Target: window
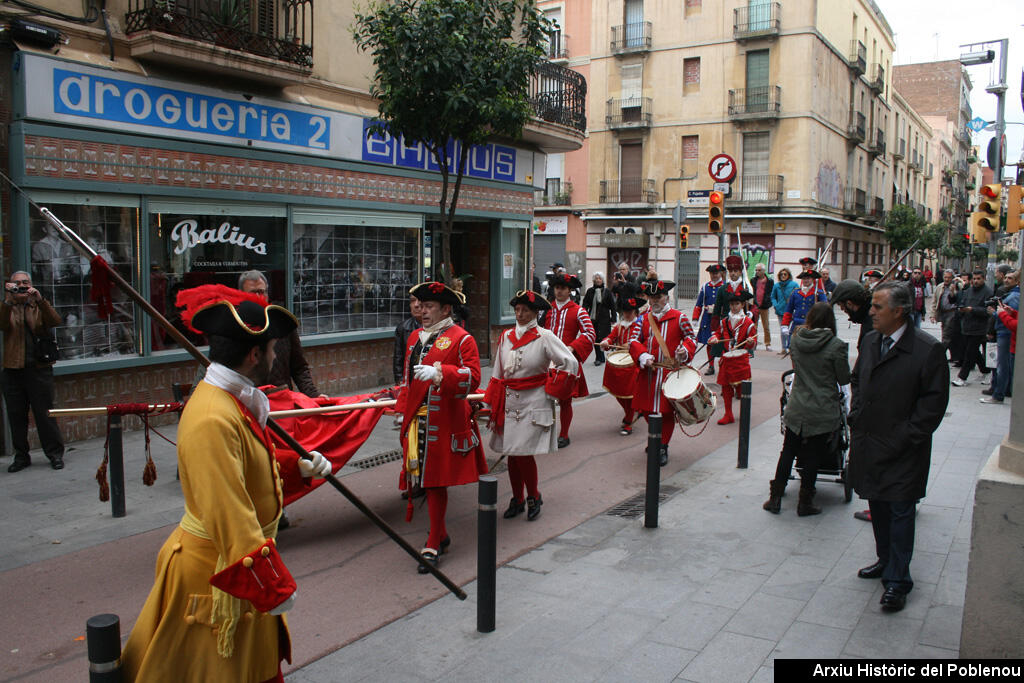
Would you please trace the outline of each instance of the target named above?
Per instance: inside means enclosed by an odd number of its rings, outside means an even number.
[[[91,301],[90,263],[76,252],[50,224],[33,212],[30,222],[30,242],[31,264],[29,269],[33,284],[52,304],[63,322],[56,328],[61,360],[110,357],[136,354],[140,352],[139,331],[135,323],[133,302],[116,287],[112,287],[113,312],[106,320],[98,317],[96,304]],[[138,263],[138,202],[125,202],[122,206],[49,203],[49,209],[69,227],[78,234],[126,280],[134,286],[138,285],[133,265]]]
[[[768,182],[770,141],[768,132],[758,132],[743,134],[743,152],[741,186],[741,196],[743,201],[770,200],[772,188]]]
[[[520,225],[505,220],[500,228],[501,254],[500,304],[501,317],[506,318],[514,318],[514,311],[509,302],[517,292],[528,287],[526,263],[528,232],[529,223]]]
[[[626,38],[625,47],[630,48],[637,47],[641,47],[645,44],[643,0],[626,0],[624,9],[625,23],[625,32]]]
[[[755,50],[746,53],[746,93],[745,104],[747,113],[768,111],[770,99],[769,86],[769,50]]]
[[[684,90],[687,91],[699,90],[701,74],[701,65],[699,56],[694,58],[688,58],[684,59]]]
[[[699,161],[699,136],[695,135],[682,137],[682,163],[681,165],[682,175],[686,176],[696,174]]]

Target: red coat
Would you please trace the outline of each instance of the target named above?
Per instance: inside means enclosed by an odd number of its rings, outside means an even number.
[[[692,358],[696,349],[696,343],[691,324],[685,314],[675,309],[669,309],[657,323],[670,355],[666,358],[650,329],[651,313],[643,315],[640,323],[633,326],[630,347],[630,354],[639,367],[639,356],[644,353],[651,354],[656,362],[673,363],[676,349],[682,346],[686,351],[686,362]],[[674,410],[662,393],[662,384],[670,369],[651,367],[639,370],[636,388],[633,398],[633,409],[645,413],[659,412],[671,416]]]
[[[488,470],[478,429],[472,417],[472,409],[465,397],[479,388],[481,373],[477,346],[472,336],[459,326],[454,325],[439,334],[432,347],[421,361],[409,357],[418,340],[419,330],[414,331],[409,338],[405,355],[405,382],[401,385],[396,410],[404,415],[401,437],[403,452],[408,453],[409,428],[418,409],[426,404],[427,444],[419,444],[423,475],[422,487],[443,487],[473,483]],[[410,379],[410,365],[431,365],[439,364],[443,379],[437,388],[432,382]],[[402,488],[406,482],[407,457],[403,462]]]
[[[722,319],[715,333],[718,339],[726,342],[718,347],[722,352],[737,350],[752,350],[756,349],[757,331],[756,324],[748,313],[734,328],[728,317]],[[751,378],[751,370],[749,360],[749,353],[745,352],[742,356],[734,357],[722,356],[717,380],[720,385],[733,384]],[[740,348],[739,344],[751,339],[754,341]]]
[[[585,309],[571,300],[559,310],[553,302],[552,308],[545,313],[544,322],[544,327],[554,333],[573,353],[580,365],[577,378],[575,397],[583,397],[590,395],[583,372],[583,364],[592,352],[596,338],[596,334],[590,317]]]
[[[619,368],[606,361],[602,382],[603,386],[612,396],[624,398],[633,398],[638,370],[634,364],[631,368]],[[614,345],[621,346],[629,346],[633,328],[639,324],[636,320],[626,327],[620,323],[613,326],[611,333],[604,340]]]

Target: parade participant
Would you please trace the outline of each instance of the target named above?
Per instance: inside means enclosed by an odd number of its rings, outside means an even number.
[[[862,274],[862,277],[869,291],[873,290],[875,286],[881,282],[884,275],[882,272],[876,269],[869,269]]]
[[[717,291],[712,315],[719,320],[728,315],[729,311],[728,299],[730,294],[737,294],[742,291],[749,291],[748,287],[743,278],[744,263],[740,256],[734,254],[726,257],[726,266],[728,277],[723,286]],[[744,311],[748,307],[744,303]]]
[[[659,460],[661,466],[666,465],[668,460],[668,445],[674,430],[674,409],[662,393],[662,385],[672,366],[690,361],[697,348],[691,325],[686,315],[670,306],[668,292],[676,285],[672,281],[644,281],[642,290],[647,294],[651,308],[632,329],[630,352],[639,369],[633,404],[633,409],[644,415],[645,419],[652,414],[660,414],[662,418],[662,430]]]
[[[538,488],[538,471],[534,455],[557,451],[556,427],[558,402],[547,390],[558,392],[551,384],[567,387],[569,394],[580,366],[572,352],[551,331],[537,326],[538,312],[551,308],[551,304],[531,291],[520,291],[509,303],[515,309],[516,326],[501,333],[497,348],[494,370],[484,399],[491,407],[491,449],[495,452],[508,456],[508,471],[513,497],[503,516],[508,520],[526,511],[528,521],[534,521],[540,514],[543,501]],[[553,368],[553,377],[549,380],[549,367]]]
[[[725,271],[725,267],[719,264],[711,264],[705,268],[711,278],[701,289],[698,294],[696,303],[692,313],[692,320],[699,323],[696,339],[698,343],[706,344],[718,325],[718,319],[712,315],[718,291],[723,285],[722,275]],[[704,374],[713,375],[715,371],[714,360],[719,355],[719,348],[707,345],[708,368]]]
[[[799,288],[791,294],[782,321],[782,332],[788,335],[794,325],[798,326],[803,324],[810,309],[816,302],[827,302],[827,297],[822,289],[818,288],[816,284],[820,277],[819,273],[813,270],[805,270],[799,274],[797,278],[800,282]]]
[[[439,282],[424,282],[409,290],[420,302],[422,328],[411,334],[407,343],[404,382],[400,389],[396,410],[403,415],[401,438],[404,456],[400,488],[407,491],[425,490],[430,525],[427,542],[421,553],[424,562],[437,567],[440,556],[451,542],[444,524],[448,495],[447,487],[473,483],[488,470],[478,431],[466,396],[476,390],[480,381],[480,364],[476,342],[468,332],[453,323],[451,316],[453,306],[465,304],[465,297]],[[407,519],[411,520],[414,500],[409,496]],[[430,573],[427,566],[421,563],[417,569],[420,574]]]
[[[563,272],[552,276],[549,281],[549,291],[553,292],[554,296],[552,309],[545,313],[543,326],[554,333],[573,353],[580,365],[574,397],[586,397],[589,393],[585,377],[582,370],[583,365],[593,349],[596,337],[592,321],[586,310],[570,299],[570,291],[582,287],[577,277]],[[572,398],[565,398],[559,401],[560,415],[560,429],[557,446],[562,449],[570,444],[569,431],[573,415]]]
[[[739,385],[742,381],[751,379],[750,356],[757,343],[757,331],[756,324],[750,315],[743,310],[745,302],[753,296],[747,290],[729,295],[729,315],[721,321],[719,327],[709,340],[708,345],[717,345],[723,352],[717,381],[721,388],[725,414],[718,422],[720,426],[735,422],[732,409],[732,399],[739,396]],[[731,354],[727,352],[740,351],[745,353]]]
[[[183,319],[190,328],[208,336],[212,363],[183,410],[179,425],[178,463],[185,513],[158,553],[155,583],[125,646],[122,663],[128,681],[280,681],[280,660],[290,660],[290,638],[283,614],[294,604],[296,584],[277,551],[274,540],[282,507],[281,483],[275,467],[274,450],[266,425],[270,402],[255,386],[265,384],[274,360],[275,341],[291,333],[298,323],[286,309],[267,303],[266,299],[215,284],[182,291],[176,304],[185,309]],[[314,459],[302,465],[304,477],[321,477],[330,472],[330,462],[314,451]]]
[[[637,377],[637,369],[635,364],[629,368],[618,367],[608,364],[605,369],[602,385],[617,400],[624,411],[624,415],[619,434],[631,435],[634,412],[632,405]],[[613,346],[628,348],[633,328],[638,318],[638,311],[646,303],[636,295],[635,284],[623,287],[618,300],[619,318],[608,336],[600,342],[600,347],[606,351]]]

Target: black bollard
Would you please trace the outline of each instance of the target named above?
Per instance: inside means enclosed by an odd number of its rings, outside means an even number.
[[[111,415],[109,420],[108,443],[108,471],[112,516],[118,518],[126,516],[125,490],[123,450],[123,440],[122,419],[120,415]]]
[[[497,478],[491,475],[481,475],[479,479],[478,496],[478,585],[477,626],[479,633],[489,633],[495,631],[496,591],[496,543],[497,521]]]
[[[100,614],[87,619],[86,635],[89,669],[89,683],[122,683],[120,626],[118,616],[113,614]]]
[[[738,452],[738,459],[737,468],[746,469],[748,466],[748,456],[749,448],[751,399],[752,383],[749,379],[741,382],[740,407],[739,431]]]
[[[661,445],[661,436],[663,415],[658,414],[648,415],[647,475],[646,480],[645,511],[645,520],[644,524],[646,528],[658,528],[658,505],[660,490],[660,470],[659,453]]]

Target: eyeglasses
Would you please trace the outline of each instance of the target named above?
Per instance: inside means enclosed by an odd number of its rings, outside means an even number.
[[[31,280],[27,279],[18,279],[16,280],[12,280],[12,283],[20,285],[31,285]]]

